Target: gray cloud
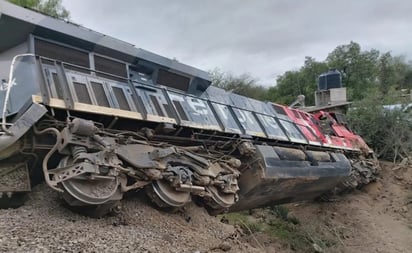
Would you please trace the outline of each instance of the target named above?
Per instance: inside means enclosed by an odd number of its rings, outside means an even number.
[[[107,0],[64,0],[63,4],[71,13],[73,21],[95,30],[129,42],[137,46],[168,57],[176,57],[179,61],[207,70],[217,67],[238,74],[247,72],[258,78],[266,85],[273,85],[277,76],[288,70],[300,68],[306,55],[322,60],[338,45],[354,41],[358,42],[366,49],[375,48],[382,51],[390,50],[395,54],[411,55],[412,34],[410,28],[412,21],[412,2],[399,0],[395,1],[384,0],[378,1],[371,0],[359,1],[314,0],[310,1],[270,0],[243,1],[235,0],[212,0],[208,1],[192,0],[169,1],[165,0],[120,0],[115,2]]]

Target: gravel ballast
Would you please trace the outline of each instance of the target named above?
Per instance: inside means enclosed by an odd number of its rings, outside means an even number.
[[[31,193],[29,199],[25,205],[16,209],[0,209],[0,252],[220,252],[224,251],[231,252],[259,252],[258,250],[237,240],[238,232],[233,226],[221,223],[216,217],[209,216],[203,208],[192,205],[187,206],[183,212],[171,214],[154,208],[141,196],[130,196],[122,201],[122,211],[118,216],[96,219],[87,217],[74,213],[67,209],[54,191],[43,184],[35,187]]]

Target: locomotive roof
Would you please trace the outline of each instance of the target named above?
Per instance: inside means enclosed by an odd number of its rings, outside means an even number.
[[[114,58],[118,58],[132,63],[141,60],[152,62],[161,66],[204,79],[211,82],[211,80],[208,73],[204,71],[176,61],[137,47],[131,44],[73,23],[51,17],[35,11],[17,6],[3,0],[0,0],[0,33],[7,36],[0,36],[0,52],[13,47],[27,40],[27,37],[31,34],[65,43],[74,46],[106,55]]]

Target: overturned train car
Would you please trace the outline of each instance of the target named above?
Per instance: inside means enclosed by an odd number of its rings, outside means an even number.
[[[208,73],[138,48],[108,36],[4,2],[0,0],[0,78],[3,82],[0,93],[1,130],[0,137],[0,207],[20,206],[33,185],[43,180],[61,195],[70,206],[103,214],[113,209],[126,192],[142,190],[160,207],[180,207],[191,201],[204,205],[211,213],[249,209],[267,205],[317,198],[327,192],[356,187],[372,180],[376,167],[366,159],[374,155],[361,138],[349,130],[338,115],[325,112],[314,115],[273,103],[263,102],[234,94],[212,86]]]

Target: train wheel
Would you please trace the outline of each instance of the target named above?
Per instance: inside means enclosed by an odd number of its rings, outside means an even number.
[[[177,191],[164,180],[157,180],[151,184],[146,186],[146,192],[150,199],[158,206],[162,208],[178,208],[183,206],[191,200],[190,192]]]
[[[224,212],[228,210],[230,206],[232,206],[236,201],[236,195],[234,194],[227,194],[219,191],[216,187],[213,186],[208,188],[209,192],[211,193],[211,197],[206,203],[207,208],[206,208],[211,215],[216,215]]]
[[[88,175],[80,175],[64,181],[61,184],[64,190],[62,197],[74,212],[77,212],[87,216],[98,218],[110,213],[116,212],[120,205],[118,200],[122,198],[118,188],[119,184],[117,177],[113,177],[94,175],[96,176]],[[71,157],[67,156],[60,161],[59,167],[68,167],[73,165]]]
[[[66,181],[62,182],[63,187],[65,191],[78,200],[83,203],[93,205],[103,204],[111,199],[115,195],[117,191],[118,183],[116,178],[107,179],[89,180],[79,176],[79,178],[73,178]]]

